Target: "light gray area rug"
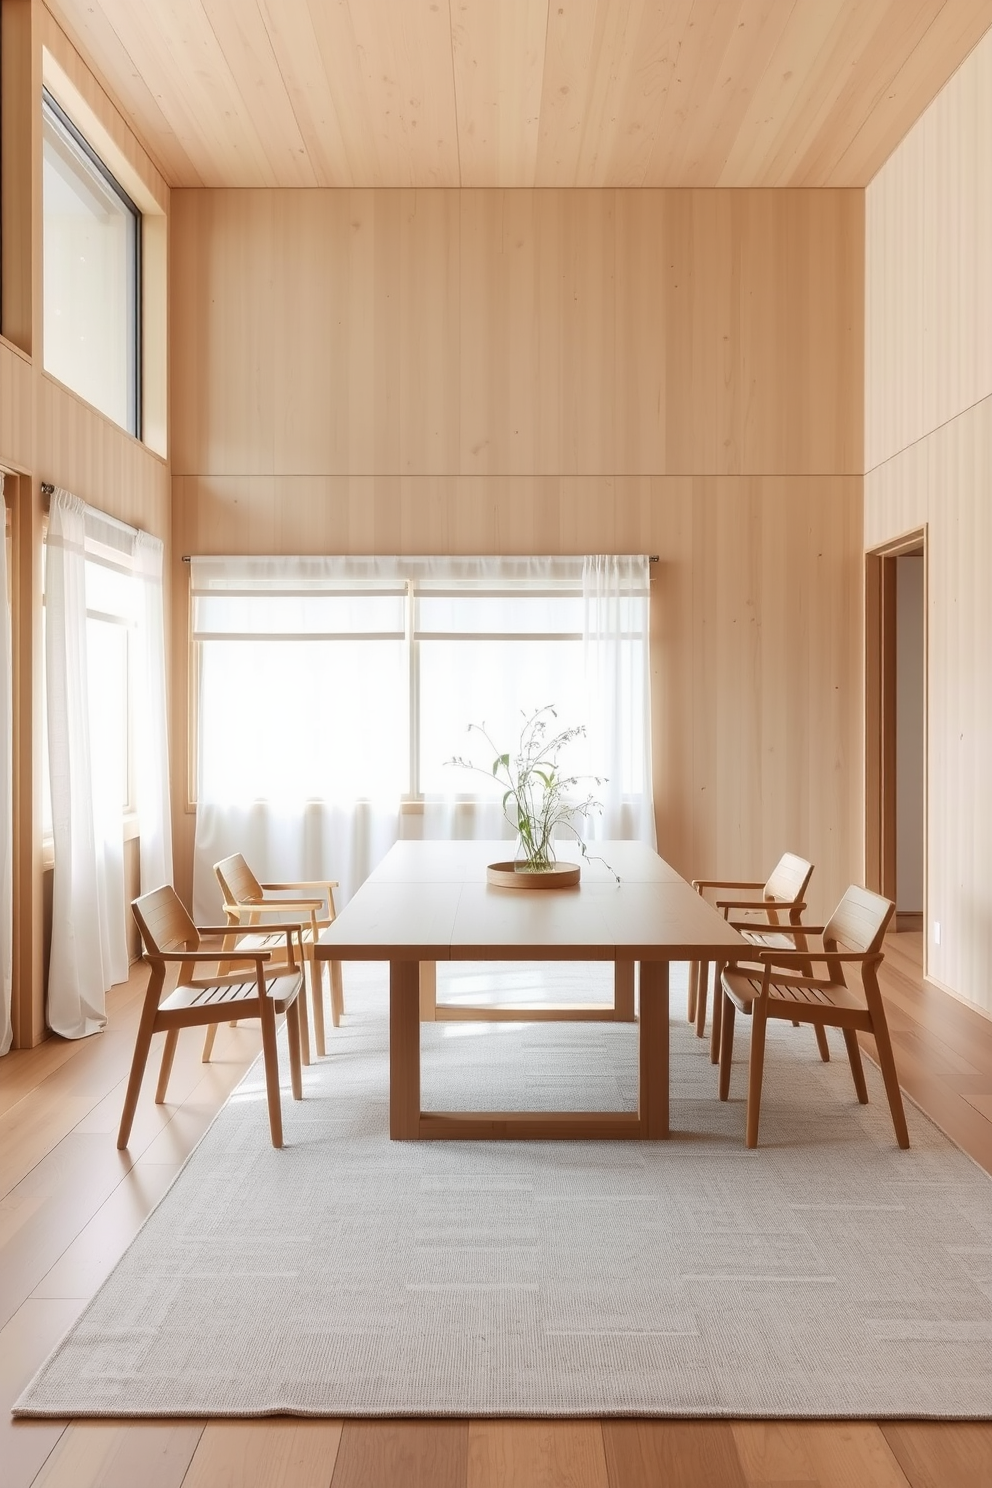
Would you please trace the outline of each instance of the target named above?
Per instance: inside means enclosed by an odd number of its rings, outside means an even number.
[[[868,1069],[871,1106],[858,1107],[839,1037],[830,1066],[820,1065],[811,1029],[770,1028],[760,1149],[743,1148],[747,1024],[740,1032],[731,1103],[720,1105],[706,1047],[694,1038],[673,995],[673,1141],[668,1143],[391,1143],[387,1136],[387,968],[346,967],[347,1020],[330,1040],[331,1055],[305,1071],[305,1102],[284,1101],[287,1149],[269,1147],[261,1070],[250,1071],[101,1291],[19,1401],[16,1413],[29,1416],[380,1415],[641,1415],[853,1417],[989,1417],[992,1413],[992,1182],[915,1109],[908,1110],[912,1150],[898,1151],[876,1071]],[[424,1108],[622,1108],[634,1105],[637,1033],[629,1025],[460,1023],[424,1027]],[[603,968],[512,968],[501,985],[503,997],[605,996]],[[439,995],[477,1000],[491,972],[466,968]]]

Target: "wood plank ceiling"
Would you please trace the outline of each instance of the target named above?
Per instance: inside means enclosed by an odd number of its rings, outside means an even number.
[[[992,22],[991,0],[47,0],[54,13],[122,106],[171,184],[180,186],[615,187],[710,186],[864,186]]]

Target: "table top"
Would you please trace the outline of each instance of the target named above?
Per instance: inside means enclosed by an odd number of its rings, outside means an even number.
[[[486,883],[486,864],[507,859],[512,846],[505,841],[407,841],[396,843],[337,918],[320,936],[316,954],[327,960],[681,960],[726,959],[745,944],[735,930],[657,854],[640,842],[608,841],[590,847],[621,875],[619,885],[602,862],[583,860],[578,846],[562,846],[559,860],[582,861],[582,879],[577,887],[552,890],[503,889]]]

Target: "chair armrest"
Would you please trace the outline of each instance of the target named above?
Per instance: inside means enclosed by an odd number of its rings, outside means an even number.
[[[812,962],[830,963],[835,962],[864,963],[881,961],[883,957],[881,952],[830,952],[818,950],[808,951],[798,949],[794,951],[778,950],[765,950],[756,948],[748,951],[747,960],[754,962],[759,962],[781,967],[791,966],[800,968]],[[795,929],[802,930],[802,926]]]
[[[259,963],[268,962],[272,956],[271,951],[245,950],[229,950],[216,949],[208,951],[186,951],[174,952],[144,951],[144,957],[151,962],[210,962],[215,963],[226,960],[235,960],[241,962],[249,960]]]
[[[202,936],[228,937],[232,936],[247,936],[253,934],[257,934],[264,928],[267,933],[276,933],[281,931],[298,932],[310,927],[297,923],[287,923],[278,924],[268,927],[229,924],[220,926],[197,926],[198,933]]]
[[[795,935],[822,935],[825,927],[809,925],[785,923],[777,923],[769,921],[743,920],[729,922],[731,927],[739,931],[745,929],[749,930],[778,932]]]
[[[285,890],[309,888],[315,888],[332,889],[340,886],[338,881],[325,880],[317,881],[300,881],[284,883],[265,883],[259,886],[266,890]]]
[[[715,900],[715,906],[720,909],[737,908],[746,909],[750,908],[765,909],[774,909],[784,911],[804,911],[807,907],[805,903],[801,902],[768,899],[752,900]]]
[[[747,888],[758,889],[763,888],[765,881],[731,881],[704,879],[694,879],[691,886],[698,891],[704,888],[728,888],[743,889]]]
[[[325,901],[320,898],[287,898],[277,901],[256,900],[252,901],[242,901],[224,905],[225,912],[236,912],[281,913],[288,909],[318,909],[323,907]]]

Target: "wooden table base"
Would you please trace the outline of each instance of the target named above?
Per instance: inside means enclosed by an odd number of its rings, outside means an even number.
[[[669,1137],[669,1028],[668,961],[642,962],[639,1031],[639,1088],[637,1113],[611,1112],[422,1112],[421,1107],[420,1029],[423,987],[420,962],[392,961],[390,965],[390,1137],[394,1140],[438,1139],[571,1140],[663,1139]],[[617,962],[615,1008],[587,1008],[598,1020],[628,1018],[633,1018],[633,962]],[[509,1009],[472,1008],[469,1016],[477,1018],[512,1015]],[[568,1010],[570,1019],[583,1018],[583,1009]],[[519,1010],[512,1010],[513,1021],[523,1021]],[[453,1016],[464,1016],[465,1010],[457,1010]]]

